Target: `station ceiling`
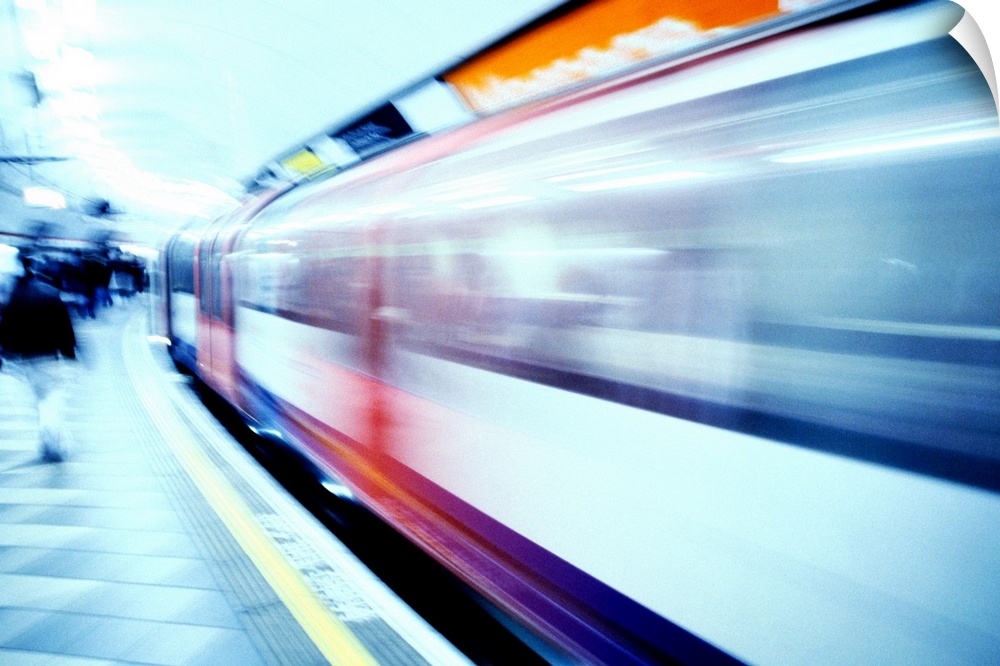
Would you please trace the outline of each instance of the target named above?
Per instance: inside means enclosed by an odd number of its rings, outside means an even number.
[[[207,2],[200,0],[0,0],[0,231],[39,221],[73,219],[65,233],[106,226],[141,235],[160,226],[173,227],[191,217],[209,215],[232,204],[241,191],[240,183],[288,147],[381,100],[402,87],[445,68],[562,2],[558,0],[507,0],[500,2],[382,0],[364,3],[323,0],[250,0]],[[65,196],[67,211],[21,210],[24,187],[49,186]]]
[[[0,0],[0,233],[29,233],[41,224],[65,237],[89,237],[108,233],[142,242],[197,217],[210,217],[233,206],[247,180],[277,156],[331,126],[350,120],[403,88],[451,67],[486,45],[560,5],[565,0],[459,0],[351,2],[328,0],[165,0]],[[997,0],[962,0],[992,47],[1000,35]],[[65,199],[65,209],[24,204],[24,190],[34,187],[49,188]],[[779,0],[783,9],[832,0]]]

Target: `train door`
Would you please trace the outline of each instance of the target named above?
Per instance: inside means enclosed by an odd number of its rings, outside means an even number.
[[[168,247],[167,254],[169,281],[166,286],[168,336],[171,346],[171,355],[175,362],[192,372],[196,371],[196,341],[197,320],[194,255],[196,242],[193,232],[185,232],[172,240]]]
[[[232,278],[227,258],[240,228],[228,225],[212,238],[209,254],[209,278],[210,300],[208,311],[208,332],[211,373],[213,388],[231,402],[236,400],[234,320],[234,310],[232,302]]]
[[[216,306],[217,280],[213,275],[212,264],[212,253],[213,243],[225,218],[212,222],[201,236],[196,246],[196,266],[195,285],[197,297],[197,363],[198,375],[211,387],[217,390],[216,382],[213,374],[212,331],[216,324],[216,318],[212,314],[220,309]]]
[[[231,392],[226,381],[229,374],[225,369],[227,362],[226,351],[228,347],[226,340],[230,334],[223,319],[222,310],[222,280],[220,272],[223,245],[220,230],[224,227],[226,219],[222,219],[211,226],[202,237],[198,249],[197,263],[198,267],[198,369],[199,375],[207,385],[228,398]]]
[[[199,364],[203,380],[213,389],[233,404],[238,405],[236,381],[235,336],[234,324],[235,312],[232,301],[232,281],[231,268],[227,258],[240,234],[246,229],[248,220],[283,190],[278,189],[266,193],[248,201],[237,210],[213,223],[203,237],[199,248],[200,298],[200,350],[204,352]]]
[[[168,340],[172,329],[170,319],[171,306],[170,299],[170,286],[171,282],[170,265],[171,247],[177,237],[171,237],[164,245],[154,259],[148,263],[149,279],[149,308],[148,313],[150,324],[150,333],[164,340]]]

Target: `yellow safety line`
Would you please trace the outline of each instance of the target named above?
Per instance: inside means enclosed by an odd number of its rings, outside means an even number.
[[[335,616],[308,585],[300,573],[292,567],[259,526],[245,503],[215,468],[200,447],[192,444],[190,434],[186,435],[173,420],[160,414],[150,393],[154,382],[133,382],[133,385],[147,411],[173,452],[226,527],[317,647],[331,664],[374,666],[378,663],[340,619]],[[127,335],[122,344],[127,349]]]

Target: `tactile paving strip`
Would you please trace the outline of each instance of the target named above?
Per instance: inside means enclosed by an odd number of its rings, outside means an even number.
[[[123,399],[131,400],[137,409],[171,410],[193,432],[193,443],[242,499],[258,527],[326,607],[341,622],[378,664],[397,666],[470,662],[427,625],[415,631],[410,620],[395,621],[396,613],[414,613],[386,590],[371,597],[372,586],[383,585],[341,546],[330,548],[333,537],[327,534],[321,547],[316,547],[316,531],[302,508],[275,501],[273,494],[260,492],[258,488],[277,487],[245,452],[235,446],[231,438],[178,379],[164,353],[158,354],[146,342],[137,318],[127,327],[123,340],[122,377],[132,377],[131,387],[123,381]],[[301,651],[303,631],[286,630],[287,616],[270,618],[271,596],[259,588],[262,579],[246,569],[254,564],[232,552],[218,553],[231,572],[223,574],[235,579],[231,584],[248,610],[259,611],[263,617],[247,619],[271,649],[283,652],[278,663],[315,663]],[[238,548],[231,537],[223,540],[213,530],[225,529],[213,515],[195,518],[211,543],[218,539]],[[190,480],[178,481],[180,500],[189,505],[198,505],[211,514],[204,502],[190,502],[190,494],[199,492]],[[175,458],[159,433],[148,436],[158,458]],[[155,388],[161,389],[159,396],[141,395]],[[149,377],[157,377],[157,382],[149,383]]]
[[[282,664],[321,664],[327,661],[211,508],[178,462],[159,431],[149,417],[137,394],[120,349],[94,345],[94,352],[107,354],[105,361],[111,367],[120,408],[130,413],[127,422],[135,425],[135,444],[142,448],[151,466],[157,469],[165,485],[171,490],[174,508],[185,523],[191,537],[205,556],[206,561],[247,631],[247,635],[267,663]],[[157,375],[146,375],[145,382],[158,380]]]

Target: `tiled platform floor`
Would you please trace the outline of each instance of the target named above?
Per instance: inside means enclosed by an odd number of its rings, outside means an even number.
[[[87,666],[102,664],[313,664],[334,661],[310,636],[262,571],[211,508],[164,441],[166,437],[148,413],[150,403],[139,401],[123,360],[130,346],[145,343],[144,301],[137,299],[100,312],[99,318],[76,323],[82,352],[70,402],[69,419],[74,438],[65,462],[43,463],[38,450],[34,412],[23,385],[0,370],[0,663]],[[413,630],[409,618],[382,620],[370,607],[349,609],[320,589],[315,595],[328,600],[342,623],[357,634],[370,663],[462,663],[462,657],[417,621]],[[305,545],[311,557],[338,550],[337,544],[316,543],[328,538],[308,530]],[[179,378],[166,371],[142,378],[142,382],[179,382]],[[180,418],[157,407],[156,419],[170,418],[175,440]],[[274,489],[254,491],[271,498]],[[362,575],[347,573],[353,584]],[[312,567],[328,572],[325,563]]]

